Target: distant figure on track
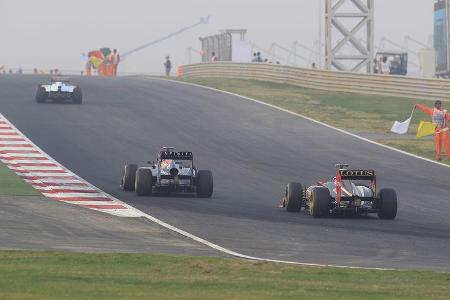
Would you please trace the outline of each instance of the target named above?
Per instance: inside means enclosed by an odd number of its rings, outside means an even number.
[[[171,70],[172,66],[172,64],[169,56],[166,56],[166,61],[164,62],[165,72],[166,76],[169,77],[170,75]]]

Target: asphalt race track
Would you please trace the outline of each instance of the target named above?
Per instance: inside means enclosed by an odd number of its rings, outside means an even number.
[[[265,258],[313,263],[374,267],[450,270],[450,169],[373,145],[295,116],[233,96],[171,82],[134,77],[124,78],[73,78],[84,89],[83,105],[61,104],[37,104],[34,100],[35,87],[47,78],[36,76],[2,75],[0,79],[0,111],[35,143],[55,159],[96,186],[143,211],[216,244],[241,253]],[[315,219],[303,213],[292,214],[277,208],[285,184],[292,180],[312,185],[318,179],[328,179],[333,176],[335,163],[350,163],[353,168],[374,168],[377,172],[379,188],[391,187],[396,189],[399,197],[399,213],[394,221],[379,220],[376,216],[365,218],[337,218]],[[143,198],[119,190],[119,179],[125,162],[144,162],[154,159],[157,151],[164,145],[176,147],[180,150],[194,151],[199,169],[211,169],[214,175],[215,191],[212,199],[168,197]]]

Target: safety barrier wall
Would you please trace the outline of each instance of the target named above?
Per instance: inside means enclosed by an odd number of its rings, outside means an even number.
[[[186,78],[193,77],[235,78],[261,80],[273,82],[290,84],[302,87],[330,91],[357,93],[421,99],[450,101],[450,80],[442,79],[426,79],[400,76],[369,74],[329,71],[299,68],[279,65],[256,63],[233,63],[218,62],[214,63],[206,63],[186,65],[182,66],[182,76]]]

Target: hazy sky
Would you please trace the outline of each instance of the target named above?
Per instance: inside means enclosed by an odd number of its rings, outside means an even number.
[[[166,55],[171,55],[174,65],[187,63],[187,47],[200,48],[199,37],[214,34],[220,29],[244,28],[248,29],[248,38],[257,44],[268,48],[273,41],[290,48],[294,39],[310,47],[318,37],[319,0],[138,0],[116,1],[92,0],[0,0],[0,63],[12,68],[20,66],[24,68],[54,68],[78,70],[84,68],[80,58],[80,53],[106,46],[124,52],[196,22],[203,16],[211,15],[210,24],[200,26],[169,40],[130,56],[123,66],[127,71],[158,72],[162,71],[162,63]],[[383,37],[402,43],[404,36],[408,35],[426,43],[433,31],[433,0],[375,0],[375,38],[376,44]],[[199,60],[198,56],[194,55],[193,60]]]

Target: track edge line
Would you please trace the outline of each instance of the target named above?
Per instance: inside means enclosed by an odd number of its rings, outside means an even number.
[[[182,81],[172,79],[168,79],[153,77],[146,77],[152,80],[166,81],[196,87],[234,96],[242,99],[260,104],[295,116],[300,117],[314,123],[324,126],[328,128],[353,137],[366,142],[372,144],[418,159],[425,161],[448,168],[450,168],[450,165],[439,162],[402,150],[392,147],[358,135],[331,125],[325,123],[309,117],[305,115],[291,111],[275,105],[267,103],[266,102],[249,97],[219,89],[198,84]]]

